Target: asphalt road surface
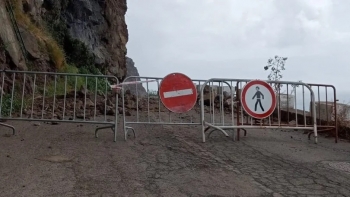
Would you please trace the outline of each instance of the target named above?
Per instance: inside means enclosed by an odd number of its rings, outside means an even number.
[[[200,127],[180,126],[146,126],[140,125],[135,127],[137,138],[130,136],[128,141],[124,141],[122,132],[118,132],[118,141],[113,143],[113,134],[109,129],[99,133],[99,138],[94,138],[95,125],[65,124],[51,125],[42,123],[38,125],[32,122],[8,122],[16,126],[17,136],[12,136],[10,130],[0,127],[0,196],[18,197],[23,196],[46,196],[172,196],[176,197],[187,196],[252,196],[328,196],[350,196],[350,143],[342,141],[336,145],[333,139],[320,137],[317,145],[307,140],[307,136],[301,131],[278,131],[250,130],[247,137],[242,137],[240,141],[233,142],[231,138],[227,138],[220,133],[213,133],[206,143],[201,142]]]

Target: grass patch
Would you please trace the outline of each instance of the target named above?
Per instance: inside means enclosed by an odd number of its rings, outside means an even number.
[[[54,79],[50,80],[46,86],[45,97],[52,97],[55,95],[63,95],[70,92],[75,91],[75,87],[78,92],[82,87],[86,88],[90,93],[94,93],[95,91],[100,95],[104,94],[106,91],[110,91],[111,89],[107,80],[103,77],[95,77],[75,76],[74,74],[78,74],[101,75],[96,67],[94,73],[90,73],[92,71],[85,67],[79,68],[68,64],[60,70],[60,72],[73,74],[72,76],[56,76],[56,85]],[[40,88],[41,94],[43,93],[43,88]]]
[[[89,77],[86,82],[84,79],[84,86],[87,82],[87,88],[90,90],[95,90],[97,87],[97,92],[100,94],[106,91],[106,85],[107,87],[107,91],[109,91],[111,90],[107,80],[105,77]],[[85,67],[81,67],[78,71],[82,74],[89,74],[98,75],[102,75],[99,70],[95,67],[91,67],[89,68]]]

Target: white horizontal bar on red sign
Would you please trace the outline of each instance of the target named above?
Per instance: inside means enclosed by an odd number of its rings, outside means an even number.
[[[170,98],[184,96],[191,95],[193,94],[193,90],[191,89],[185,89],[181,90],[178,90],[166,92],[163,93],[165,99],[166,98]]]
[[[145,81],[140,81],[126,82],[118,84],[112,85],[109,86],[113,89],[121,89],[121,87],[119,87],[123,85],[134,84],[143,83],[157,81],[155,80],[143,80]]]

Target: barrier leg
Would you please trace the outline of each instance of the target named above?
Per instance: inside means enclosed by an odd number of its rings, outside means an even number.
[[[95,129],[95,137],[98,138],[98,131],[104,129],[110,129],[115,133],[117,133],[113,130],[115,130],[115,126],[117,125],[108,125],[110,126],[99,127]]]
[[[314,128],[314,132],[315,144],[319,143],[318,142],[318,140],[317,137],[318,139],[317,132],[317,126],[315,123]]]
[[[204,121],[202,124],[202,140],[204,144],[206,140],[205,137],[205,130],[206,132]]]
[[[7,124],[1,123],[0,122],[0,126],[6,127],[12,129],[13,133],[14,136],[15,134],[15,128],[12,126]]]
[[[117,134],[117,127],[116,129],[117,125],[113,125],[115,126],[113,127],[112,128],[114,135],[114,142],[116,142]]]

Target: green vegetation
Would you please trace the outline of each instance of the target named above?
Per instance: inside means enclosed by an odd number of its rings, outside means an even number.
[[[48,32],[43,28],[32,22],[29,16],[24,13],[21,8],[22,6],[22,1],[20,0],[14,0],[13,3],[14,14],[16,19],[18,23],[35,36],[42,50],[44,50],[48,52],[50,58],[54,64],[57,69],[62,69],[65,65],[65,55],[63,50],[60,45],[59,45],[55,39],[53,39],[49,32]]]
[[[33,35],[37,40],[40,52],[47,53],[58,72],[74,74],[84,74],[101,75],[105,72],[104,68],[100,69],[96,68],[95,63],[95,56],[84,43],[74,38],[70,35],[66,24],[61,19],[61,10],[66,8],[71,0],[53,1],[53,5],[47,9],[44,18],[44,23],[40,25],[35,23],[31,20],[30,16],[23,12],[22,8],[23,6],[21,0],[13,0],[12,3],[14,14],[18,24],[23,27]],[[107,89],[108,92],[110,89],[108,81],[104,78],[73,76],[57,76],[56,80],[52,76],[48,76],[45,91],[45,97],[51,97],[55,95],[63,95],[72,91],[76,88],[78,92],[82,87],[86,87],[89,92],[94,93],[96,89],[99,94],[103,94]],[[8,94],[2,97],[2,115],[8,115],[10,111],[11,99]],[[12,111],[17,113],[21,107],[21,96],[14,95]],[[43,94],[44,89],[43,84],[41,81],[36,90],[36,93]],[[35,65],[28,61],[28,66],[34,70],[36,70]],[[0,43],[0,49],[6,49],[6,43]],[[20,89],[17,90],[17,84],[15,84],[16,93],[21,93]]]
[[[19,112],[21,108],[22,103],[21,98],[22,97],[18,95],[14,95],[13,100],[11,94],[5,94],[7,95],[3,95],[2,99],[1,110],[1,116],[4,117],[9,117],[11,112],[12,113],[12,116],[14,112]],[[23,102],[23,108],[21,109],[25,109],[27,105],[27,103],[25,99]],[[12,108],[11,107],[11,101],[13,101],[12,104]]]
[[[50,11],[45,18],[46,25],[47,29],[60,46],[62,46],[66,54],[66,58],[67,64],[62,68],[58,70],[61,72],[77,74],[85,74],[102,75],[103,71],[95,67],[95,57],[93,53],[91,53],[86,44],[70,36],[67,26],[60,18],[60,7],[64,8],[68,6],[69,1],[61,1],[62,5],[58,0],[50,9]],[[81,89],[79,87],[87,85],[87,90],[95,90],[96,86],[96,78],[91,78],[77,77],[77,89]],[[97,78],[97,89],[99,93],[106,91],[106,82],[105,78]],[[70,77],[67,84],[69,89],[74,89],[75,85],[75,77]],[[110,89],[108,85],[107,87],[109,89]],[[56,86],[60,87],[61,85]]]

